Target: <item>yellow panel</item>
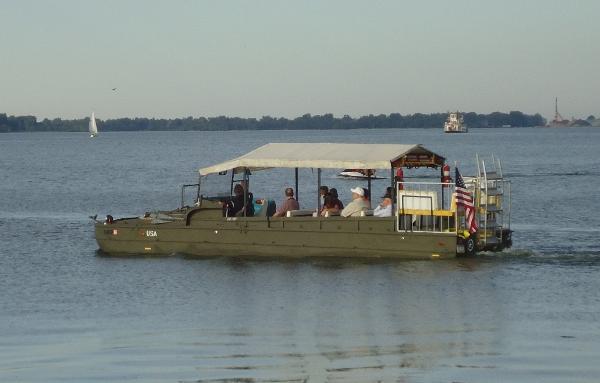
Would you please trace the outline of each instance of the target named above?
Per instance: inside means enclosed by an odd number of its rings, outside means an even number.
[[[411,215],[434,216],[439,216],[450,217],[454,216],[454,212],[450,210],[436,210],[430,211],[432,210],[416,209],[402,209],[404,210],[399,210],[399,214]]]

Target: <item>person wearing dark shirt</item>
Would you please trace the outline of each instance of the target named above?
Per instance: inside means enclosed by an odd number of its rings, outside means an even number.
[[[367,203],[369,207],[368,207],[370,210],[371,206],[371,196],[370,189],[368,188],[363,188],[364,194],[363,198]]]
[[[321,212],[321,216],[326,216],[327,212],[331,215],[334,214],[338,214],[344,207],[343,203],[339,200],[337,190],[338,189],[332,188],[329,191],[328,195],[325,196],[323,208]]]
[[[249,216],[254,216],[254,206],[253,193],[249,191],[248,185],[247,181],[243,180],[239,182],[241,183],[240,184],[245,191],[246,191],[248,196],[247,198],[246,215]]]
[[[324,211],[325,207],[325,200],[329,194],[329,190],[328,186],[323,185],[319,187],[320,207],[319,214],[320,214]]]
[[[244,189],[242,185],[236,184],[234,187],[234,195],[227,203],[226,208],[227,206],[226,215],[227,217],[231,217],[243,215],[244,209],[244,203],[247,202],[246,209],[246,216],[253,216],[254,210],[252,201],[253,197],[251,193],[247,193],[247,201],[244,200]]]

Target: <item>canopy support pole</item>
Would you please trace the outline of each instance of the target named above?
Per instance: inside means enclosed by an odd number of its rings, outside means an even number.
[[[201,183],[202,177],[200,174],[198,178],[198,183],[197,194],[196,203],[200,204],[198,203],[202,202],[200,201]]]
[[[243,186],[244,200],[243,211],[244,209],[244,217],[248,216],[247,215],[248,194],[249,187],[248,174],[248,168],[244,168]]]
[[[295,171],[295,189],[296,201],[299,202],[299,190],[298,192],[299,174],[298,169],[296,166]]]
[[[395,205],[396,199],[396,195],[395,178],[395,174],[393,164],[391,167],[390,174],[390,178],[391,184],[390,184],[392,192],[390,198],[391,196],[392,204],[392,212],[394,212]]]
[[[368,179],[368,186],[367,186],[369,193],[368,200],[370,204],[371,202],[371,197],[372,193],[371,186],[371,169],[367,169]]]
[[[442,183],[441,188],[441,201],[442,209],[445,209],[444,198],[444,186]],[[443,183],[444,177],[444,172],[443,170],[445,162],[444,162],[440,168],[440,179]]]
[[[321,208],[321,198],[320,194],[321,182],[321,168],[318,168],[317,171],[317,184],[318,182],[317,189],[317,214],[320,212]]]

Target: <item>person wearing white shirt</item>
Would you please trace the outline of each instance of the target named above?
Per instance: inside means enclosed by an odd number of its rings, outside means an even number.
[[[388,217],[392,216],[392,196],[391,198],[392,187],[388,187],[385,194],[382,198],[382,200],[378,206],[373,210],[373,215],[379,217]]]

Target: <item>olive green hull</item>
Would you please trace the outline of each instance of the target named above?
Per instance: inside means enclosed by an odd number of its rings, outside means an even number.
[[[237,256],[300,257],[316,256],[321,257],[368,257],[409,258],[456,257],[457,239],[456,233],[396,232],[394,218],[361,217],[353,218],[332,217],[326,218],[303,217],[277,218],[256,217],[248,218],[205,217],[203,213],[186,219],[163,223],[153,223],[149,220],[139,218],[118,220],[111,224],[96,223],[96,238],[101,250],[108,254],[132,254],[165,255],[176,253],[200,256]]]

